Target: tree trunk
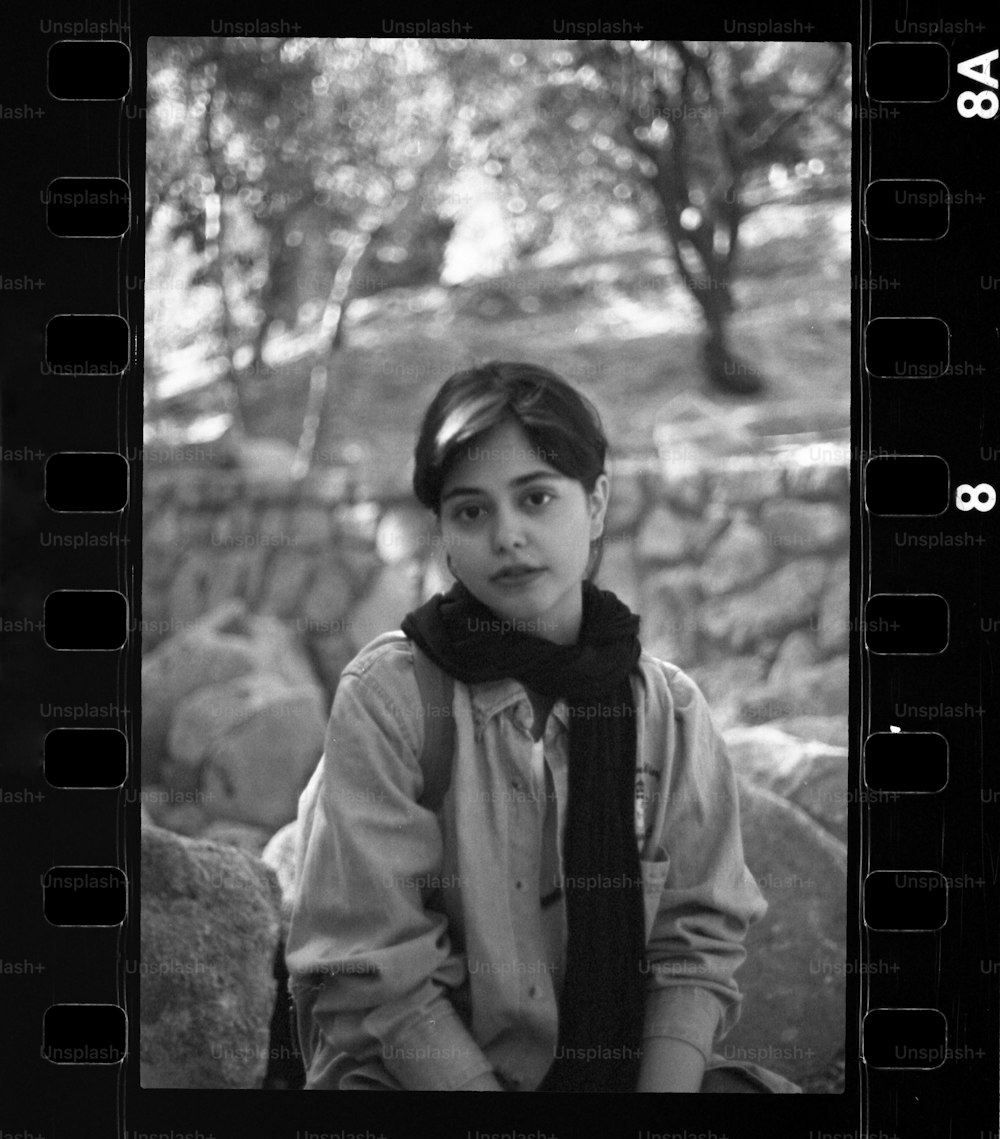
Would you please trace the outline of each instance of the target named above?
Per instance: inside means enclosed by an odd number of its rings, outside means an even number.
[[[685,230],[681,224],[676,189],[662,166],[654,185],[660,203],[665,232],[672,249],[676,266],[684,284],[702,312],[705,324],[705,335],[701,352],[701,360],[706,380],[712,388],[726,393],[746,395],[761,392],[765,386],[760,371],[739,358],[730,350],[728,331],[730,318],[735,308],[731,288],[731,275],[734,262],[729,250],[725,256],[715,253],[712,234],[715,227],[709,222],[696,231]]]
[[[348,309],[355,296],[359,281],[373,254],[373,239],[377,233],[392,226],[404,228],[418,212],[422,204],[424,188],[430,176],[447,157],[447,134],[438,139],[430,157],[419,169],[409,190],[402,192],[387,209],[379,224],[356,234],[339,264],[320,323],[321,337],[317,353],[321,357],[326,356],[326,365],[314,368],[293,472],[300,478],[313,467],[318,443],[328,435],[336,398],[339,393],[339,355],[343,345]]]
[[[362,231],[354,236],[338,266],[320,324],[320,344],[316,354],[321,358],[325,357],[325,363],[316,365],[312,370],[305,414],[293,467],[293,476],[303,477],[314,465],[318,439],[326,432],[335,399],[340,389],[337,373],[338,357],[343,341],[346,314],[354,294],[354,281],[359,277],[358,270],[362,263],[367,264],[375,231]],[[334,372],[334,383],[330,382],[330,372]]]
[[[212,81],[204,119],[205,158],[213,185],[210,197],[217,203],[218,215],[214,232],[210,232],[206,208],[206,251],[211,267],[209,275],[218,289],[220,302],[220,331],[225,369],[225,381],[229,388],[229,407],[234,433],[241,435],[245,434],[241,387],[233,363],[235,325],[228,296],[226,254],[226,202],[222,182],[225,173],[222,156],[213,139],[213,127],[216,114],[225,98],[225,92],[219,93],[219,82],[223,67],[222,45],[219,45],[213,58],[217,65],[216,73]]]
[[[253,353],[250,367],[257,373],[263,370],[263,350],[270,327],[277,318],[282,304],[286,302],[289,279],[293,274],[288,271],[286,235],[291,226],[300,215],[300,210],[296,205],[283,214],[266,218],[261,224],[267,235],[266,245],[267,273],[258,300],[263,313],[251,343]]]
[[[710,387],[733,394],[752,394],[763,390],[764,382],[759,371],[739,360],[728,347],[728,324],[735,307],[731,287],[736,261],[739,225],[746,211],[741,199],[742,155],[725,123],[707,63],[682,41],[668,41],[681,63],[679,90],[656,89],[658,111],[672,116],[669,131],[657,143],[648,139],[648,126],[635,101],[636,58],[630,56],[631,70],[624,77],[614,110],[621,116],[621,142],[647,160],[653,169],[642,180],[658,201],[663,229],[672,251],[679,276],[703,314],[705,329],[700,361]],[[699,224],[687,228],[680,222],[683,212],[693,206],[692,193],[697,181],[689,160],[686,112],[691,108],[696,79],[704,85],[706,97],[715,114],[715,174],[711,185],[699,186],[705,198],[698,198]],[[726,238],[726,250],[717,249],[716,241],[719,234]]]

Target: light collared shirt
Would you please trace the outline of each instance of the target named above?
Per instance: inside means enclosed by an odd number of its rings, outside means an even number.
[[[421,807],[423,720],[410,643],[399,632],[373,641],[344,670],[334,699],[323,757],[299,800],[295,900],[285,949],[309,1089],[457,1090],[491,1070],[510,1091],[537,1089],[557,1054],[557,1007],[567,946],[561,853],[566,807],[569,718],[565,700],[556,701],[539,742],[531,734],[533,711],[523,684],[513,679],[454,686],[454,752],[449,789],[438,812]],[[710,1060],[714,1046],[737,1022],[741,997],[733,975],[743,960],[746,929],[766,912],[766,903],[744,862],[735,775],[701,690],[682,671],[643,652],[631,678],[637,718],[636,830],[645,901],[647,995],[643,1038],[671,1037],[688,1042]]]

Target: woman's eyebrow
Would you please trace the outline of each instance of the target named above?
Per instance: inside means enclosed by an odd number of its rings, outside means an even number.
[[[557,472],[542,470],[535,470],[519,476],[511,480],[508,485],[515,487],[540,479],[550,479],[560,477]],[[461,495],[487,494],[481,487],[458,486],[451,489],[441,499],[442,504],[452,498]]]

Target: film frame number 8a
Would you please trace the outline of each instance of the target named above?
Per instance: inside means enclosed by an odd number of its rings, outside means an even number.
[[[961,76],[979,83],[990,89],[977,91],[965,90],[958,95],[956,103],[959,114],[966,119],[973,118],[992,119],[997,115],[1000,101],[996,92],[998,80],[991,75],[991,65],[1000,55],[1000,49],[995,49],[958,63],[957,70]]]

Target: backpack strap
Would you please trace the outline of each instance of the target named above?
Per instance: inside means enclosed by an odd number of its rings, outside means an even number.
[[[415,676],[418,684],[424,729],[424,744],[419,760],[424,776],[424,789],[420,799],[421,806],[436,812],[441,806],[450,784],[455,735],[453,717],[454,679],[437,665],[411,640]]]

